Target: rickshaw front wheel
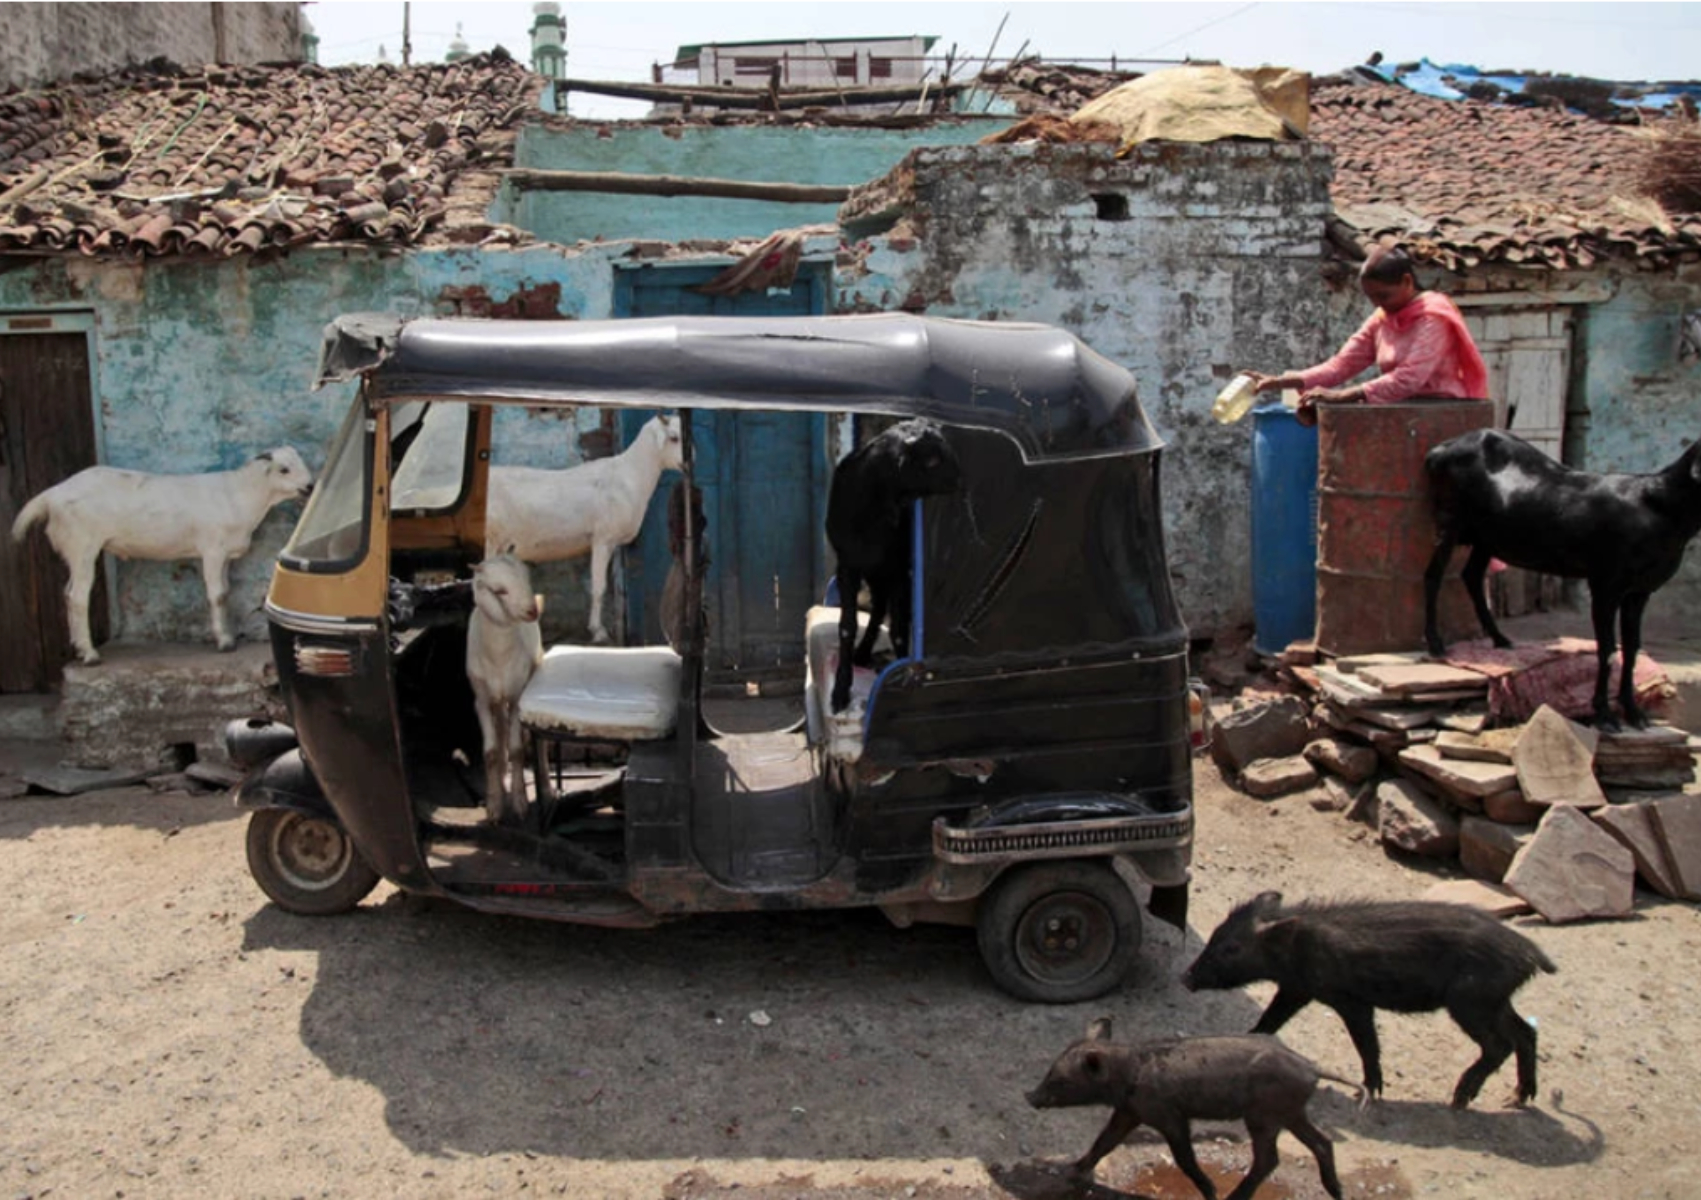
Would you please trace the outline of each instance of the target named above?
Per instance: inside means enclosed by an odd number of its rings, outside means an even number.
[[[289,912],[312,916],[334,915],[353,909],[378,883],[381,877],[360,855],[346,831],[329,817],[288,810],[263,809],[252,813],[245,841],[250,872],[268,898]]]
[[[1128,887],[1107,863],[1092,861],[1056,861],[1017,867],[1005,874],[980,906],[977,922],[979,948],[990,973],[1001,988],[1019,999],[1048,1003],[1072,1003],[1099,997],[1120,984],[1137,958],[1142,935],[1139,905]]]

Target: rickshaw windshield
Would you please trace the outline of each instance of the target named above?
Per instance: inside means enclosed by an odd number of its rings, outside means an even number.
[[[356,401],[350,409],[296,529],[279,558],[286,565],[306,572],[328,572],[345,570],[361,560],[367,544],[368,471],[372,425],[363,402]]]
[[[423,403],[400,406],[392,414],[391,450],[392,456],[392,512],[422,513],[452,509],[462,497],[467,471],[472,408],[464,403]]]

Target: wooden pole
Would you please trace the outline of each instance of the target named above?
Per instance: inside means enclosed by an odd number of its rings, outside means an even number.
[[[705,196],[793,203],[843,203],[852,189],[847,186],[751,181],[704,177],[554,170],[511,169],[502,173],[515,189],[523,191],[564,191],[663,196]]]
[[[723,108],[760,110],[773,104],[767,89],[671,86],[621,81],[602,81],[567,79],[559,85],[562,90],[664,103],[685,103]],[[874,88],[859,88],[837,91],[781,92],[777,100],[778,109],[784,110],[811,107],[834,107],[846,101],[854,103],[879,103],[916,98],[922,89],[920,84]],[[954,94],[963,89],[963,84],[948,84],[933,90],[939,95]]]

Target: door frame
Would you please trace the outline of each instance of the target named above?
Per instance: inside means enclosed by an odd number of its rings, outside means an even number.
[[[0,310],[0,337],[11,336],[82,334],[84,341],[85,360],[89,386],[90,417],[92,426],[94,461],[91,465],[101,465],[108,461],[100,386],[99,358],[97,351],[98,315],[95,310],[80,306],[41,306]],[[114,555],[103,553],[101,566],[108,606],[108,623],[113,639],[119,636],[117,625],[117,569]],[[9,536],[9,531],[0,531],[0,536]]]

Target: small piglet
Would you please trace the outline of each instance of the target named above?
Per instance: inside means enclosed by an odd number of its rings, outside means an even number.
[[[1281,894],[1269,891],[1234,909],[1211,936],[1203,952],[1182,976],[1189,990],[1234,988],[1258,981],[1274,981],[1279,989],[1251,1032],[1272,1035],[1313,999],[1334,1009],[1343,1020],[1363,1063],[1365,1087],[1374,1095],[1384,1089],[1374,1017],[1377,1008],[1398,1012],[1425,1012],[1443,1008],[1481,1048],[1481,1055],[1460,1077],[1451,1102],[1455,1108],[1465,1108],[1509,1055],[1516,1052],[1519,1104],[1536,1097],[1536,1031],[1513,1007],[1510,997],[1538,971],[1553,973],[1557,968],[1537,945],[1484,912],[1461,905],[1430,902],[1309,902],[1283,908]]]
[[[1292,1132],[1317,1158],[1323,1187],[1337,1200],[1342,1196],[1330,1139],[1309,1120],[1305,1109],[1321,1077],[1355,1086],[1325,1072],[1272,1037],[1249,1035],[1171,1039],[1129,1044],[1111,1043],[1111,1019],[1103,1017],[1089,1025],[1085,1038],[1072,1044],[1055,1060],[1041,1084],[1026,1096],[1034,1108],[1107,1105],[1115,1110],[1103,1131],[1072,1170],[1089,1180],[1096,1165],[1140,1125],[1149,1125],[1165,1137],[1176,1162],[1208,1200],[1216,1200],[1216,1187],[1200,1167],[1191,1147],[1191,1122],[1196,1119],[1244,1120],[1253,1145],[1252,1167],[1228,1200],[1249,1200],[1278,1164],[1277,1139],[1283,1129]]]

